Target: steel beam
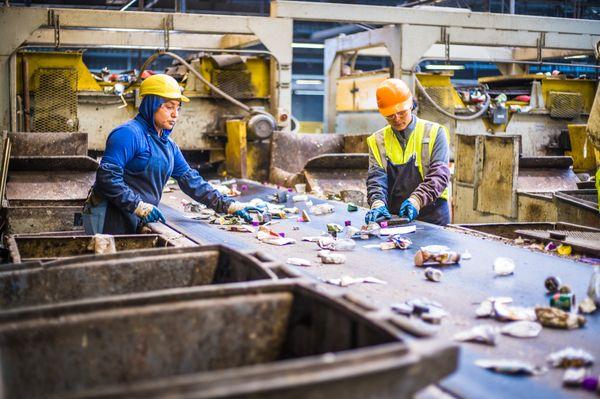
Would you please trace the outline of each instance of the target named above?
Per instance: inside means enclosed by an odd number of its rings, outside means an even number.
[[[515,31],[554,32],[559,32],[569,34],[584,34],[600,36],[600,21],[532,16],[516,15],[506,15],[493,13],[473,12],[451,8],[437,7],[433,8],[411,8],[346,4],[323,3],[275,0],[271,2],[271,16],[298,20],[377,24],[404,24],[447,27],[463,27]]]

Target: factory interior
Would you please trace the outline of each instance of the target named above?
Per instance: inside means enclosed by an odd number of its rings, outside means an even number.
[[[405,398],[428,399],[481,398],[591,398],[600,396],[600,12],[598,0],[0,0],[0,184],[0,398]]]

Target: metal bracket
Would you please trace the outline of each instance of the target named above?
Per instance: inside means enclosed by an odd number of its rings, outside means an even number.
[[[52,27],[54,30],[54,46],[57,50],[60,46],[60,26],[59,15],[54,12],[56,11],[52,10],[48,10],[48,26]]]
[[[173,28],[173,16],[174,15],[170,14],[169,15],[164,18],[163,18],[164,40],[164,50],[168,52],[170,45],[170,32]]]
[[[542,50],[545,45],[545,32],[541,32],[540,35],[540,37],[536,40],[537,44],[537,61],[541,63],[543,61],[542,56]]]
[[[448,63],[449,65],[450,59],[450,34],[446,33],[445,34],[444,41],[445,51],[445,55],[446,63]],[[444,27],[444,33],[446,29]]]

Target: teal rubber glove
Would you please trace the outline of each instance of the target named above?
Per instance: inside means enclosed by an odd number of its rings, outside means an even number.
[[[369,210],[367,213],[365,217],[365,223],[367,224],[378,221],[382,219],[391,219],[392,216],[386,206],[382,206]]]
[[[145,224],[151,223],[159,221],[166,223],[166,220],[159,208],[151,204],[140,201],[134,212],[142,221]]]
[[[249,212],[263,213],[263,210],[253,206],[246,206],[244,208],[234,212],[233,215],[243,218],[247,223],[251,223],[252,221],[252,217]]]
[[[399,215],[400,217],[404,217],[412,221],[418,216],[419,212],[417,208],[407,199],[402,203],[400,208]]]

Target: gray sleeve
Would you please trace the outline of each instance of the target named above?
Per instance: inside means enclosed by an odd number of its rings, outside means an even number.
[[[449,160],[449,147],[448,142],[444,128],[440,127],[432,149],[429,165],[429,169],[423,180],[412,193],[410,197],[416,197],[422,208],[436,200],[448,186],[450,178],[450,171],[448,166]]]
[[[431,154],[430,163],[437,162],[449,163],[449,144],[447,138],[446,133],[444,128],[440,126],[434,144],[433,149]]]

